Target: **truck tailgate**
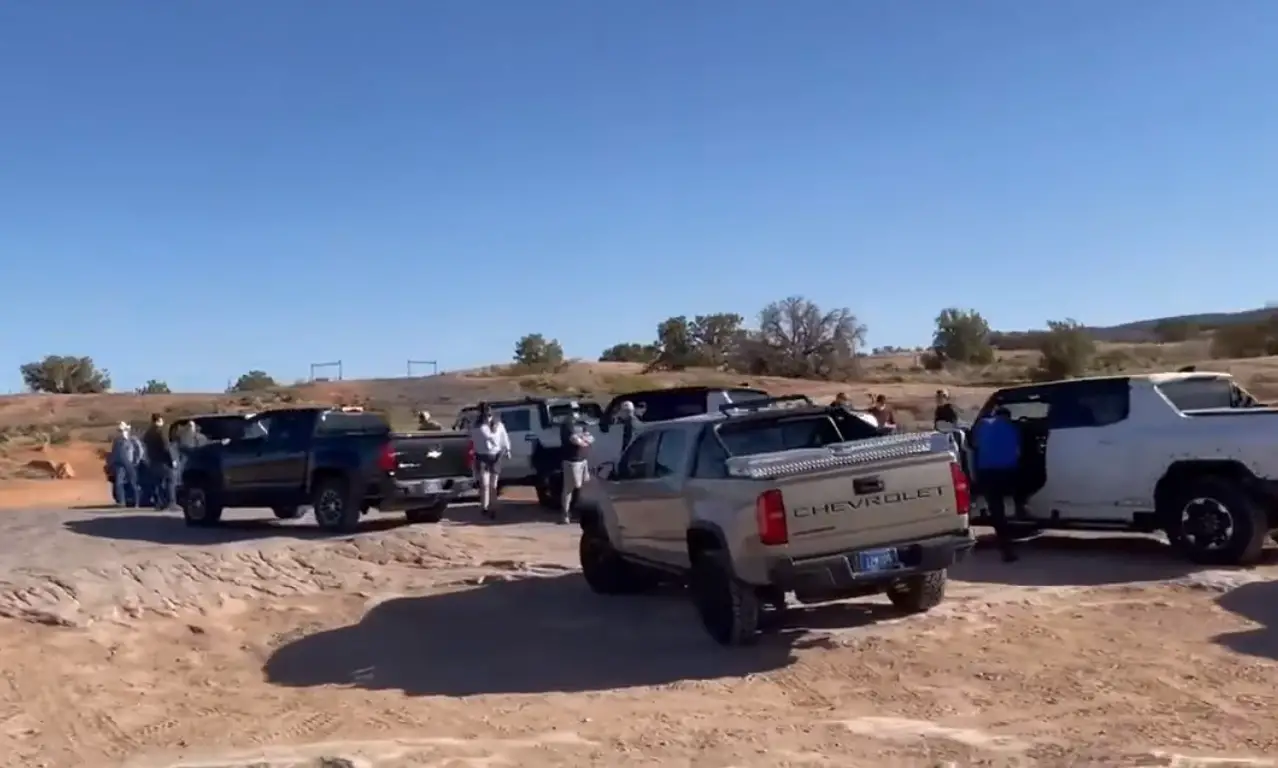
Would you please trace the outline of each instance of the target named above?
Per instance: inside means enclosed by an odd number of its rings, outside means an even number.
[[[791,557],[810,557],[947,534],[966,529],[967,517],[960,514],[948,438],[923,434],[893,436],[767,456],[755,456],[739,462],[738,471],[751,464],[754,478],[771,480],[772,487],[782,492]]]
[[[460,432],[423,432],[391,435],[396,457],[395,478],[402,480],[431,479],[469,476],[471,472],[469,460],[470,440],[468,434]]]

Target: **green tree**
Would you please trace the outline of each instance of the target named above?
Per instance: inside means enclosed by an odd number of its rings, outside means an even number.
[[[564,363],[564,353],[561,345],[556,339],[547,340],[540,332],[526,335],[518,340],[515,345],[514,358],[515,362],[522,367],[540,372],[555,370]]]
[[[938,360],[974,364],[988,364],[994,361],[994,350],[990,343],[990,328],[986,320],[976,310],[963,310],[956,308],[946,308],[939,313],[935,321],[936,329],[934,333],[931,349]]]
[[[263,371],[255,369],[241,375],[233,385],[229,388],[228,392],[252,392],[274,388],[279,385],[273,378]]]
[[[656,357],[649,365],[649,370],[680,370],[700,364],[701,360],[693,334],[691,325],[685,315],[668,318],[658,325],[656,345],[659,351]]]
[[[1068,319],[1061,321],[1048,321],[1048,331],[1040,338],[1040,361],[1033,377],[1039,380],[1054,380],[1077,377],[1086,372],[1095,354],[1095,344],[1085,326],[1072,319]]]
[[[94,394],[108,391],[111,386],[111,378],[106,370],[97,368],[90,357],[50,355],[40,361],[32,362],[20,366],[20,372],[25,385],[30,391],[55,394]]]
[[[744,317],[734,313],[718,313],[709,315],[697,315],[688,326],[688,331],[695,353],[697,364],[714,367],[719,367],[726,364],[732,355],[736,346],[742,340]]]
[[[768,305],[760,312],[758,332],[743,335],[733,368],[756,375],[773,375],[800,378],[844,379],[856,374],[859,366],[858,354],[864,345],[867,329],[847,307],[826,311],[802,296],[791,296]]]
[[[650,363],[655,360],[660,351],[655,344],[619,343],[605,350],[598,359],[602,362],[613,362]]]
[[[137,389],[135,393],[143,395],[164,394],[172,394],[169,386],[163,381],[153,379],[148,381],[145,385]]]

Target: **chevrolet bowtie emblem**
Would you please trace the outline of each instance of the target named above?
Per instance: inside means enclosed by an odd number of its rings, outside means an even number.
[[[427,458],[434,459],[439,458],[442,454],[441,450],[436,449],[432,449],[426,453]]]

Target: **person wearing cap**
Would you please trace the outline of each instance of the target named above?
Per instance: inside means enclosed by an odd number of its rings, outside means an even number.
[[[432,419],[429,411],[422,410],[417,413],[419,431],[441,431],[444,429],[442,424]]]
[[[588,457],[589,451],[594,442],[594,437],[584,427],[574,413],[565,418],[561,424],[562,475],[561,504],[561,524],[571,524],[571,510],[576,494],[588,482],[589,472]]]
[[[481,515],[495,520],[495,513],[492,509],[492,502],[497,496],[500,477],[501,460],[511,455],[511,443],[506,429],[500,418],[496,416],[488,403],[480,403],[477,425],[471,431],[471,438],[475,453],[475,473],[479,486]]]
[[[990,414],[973,424],[971,438],[975,456],[976,478],[980,493],[985,500],[1004,562],[1013,562],[1018,559],[1014,550],[1005,512],[1005,499],[1009,496],[1017,497],[1021,442],[1020,430],[1011,419],[1007,408],[999,406]]]
[[[119,422],[117,432],[112,441],[109,458],[113,482],[113,495],[116,505],[138,507],[141,502],[141,491],[138,481],[138,465],[141,458],[138,441],[132,436],[130,425],[125,422]]]
[[[635,404],[628,400],[621,403],[617,420],[621,424],[622,430],[622,441],[621,450],[623,451],[630,445],[634,438],[640,420],[637,414]]]
[[[944,389],[938,389],[936,392],[936,406],[934,412],[934,428],[939,428],[939,424],[946,423],[957,426],[959,419],[956,409],[950,401],[948,391]]]

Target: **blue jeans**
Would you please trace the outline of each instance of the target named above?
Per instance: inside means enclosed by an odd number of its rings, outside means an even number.
[[[170,509],[177,506],[178,470],[176,466],[171,467],[162,465],[151,467],[154,474],[155,509],[159,510]]]
[[[136,507],[140,506],[141,498],[141,489],[139,484],[137,466],[129,464],[117,464],[113,470],[114,479],[113,486],[113,495],[117,505]]]

